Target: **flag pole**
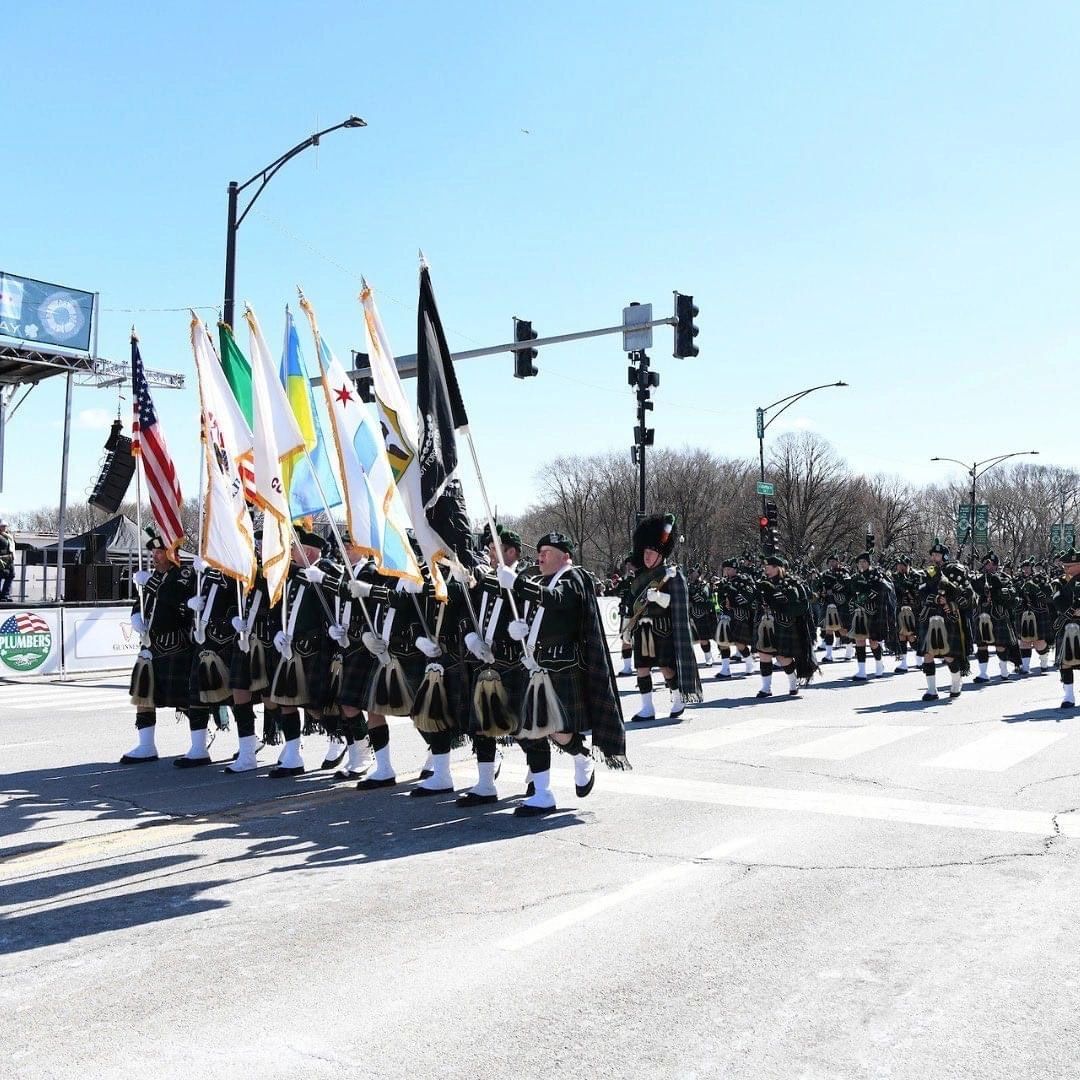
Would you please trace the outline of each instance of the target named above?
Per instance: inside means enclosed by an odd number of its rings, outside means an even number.
[[[140,438],[138,467],[136,469],[136,513],[138,537],[138,564],[140,576],[143,570],[143,555],[144,545],[141,538],[143,534],[141,506],[141,477],[144,466],[142,459],[141,444]],[[144,590],[142,584],[137,584],[136,588],[139,604],[140,618],[145,623],[145,607]],[[138,338],[134,323],[131,329],[132,360],[134,364],[134,351],[137,346]],[[141,635],[141,642],[144,647],[149,645],[149,633],[144,629]],[[136,400],[134,407],[137,411],[138,405]],[[132,374],[134,380],[134,366]]]

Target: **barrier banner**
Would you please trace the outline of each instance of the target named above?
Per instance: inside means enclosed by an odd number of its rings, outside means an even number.
[[[8,608],[0,614],[0,675],[44,675],[57,673],[61,669],[62,625],[61,609],[55,608],[16,608]]]
[[[132,628],[130,606],[98,608],[65,608],[63,618],[64,640],[64,670],[69,673],[84,671],[114,669],[133,666],[140,646],[139,636]]]

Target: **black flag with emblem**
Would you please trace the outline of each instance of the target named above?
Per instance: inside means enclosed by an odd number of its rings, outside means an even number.
[[[431,285],[428,267],[425,263],[421,268],[418,316],[417,364],[417,400],[419,427],[419,453],[422,499],[430,526],[454,549],[453,554],[468,568],[473,564],[472,537],[461,484],[457,476],[458,460],[456,432],[467,427],[468,421]]]

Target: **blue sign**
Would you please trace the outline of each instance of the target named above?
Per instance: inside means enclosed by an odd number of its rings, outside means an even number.
[[[18,339],[34,344],[58,346],[89,353],[94,299],[93,294],[0,271],[0,336]]]

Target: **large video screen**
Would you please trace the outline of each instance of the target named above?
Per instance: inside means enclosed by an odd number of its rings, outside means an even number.
[[[89,352],[93,309],[93,294],[0,271],[0,336],[43,345],[52,345],[85,352]]]

